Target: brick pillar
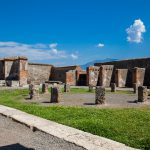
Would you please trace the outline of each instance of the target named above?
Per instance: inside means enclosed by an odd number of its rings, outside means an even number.
[[[66,83],[64,85],[64,92],[70,92],[70,85]]]
[[[58,86],[54,85],[55,86],[51,87],[51,97],[50,102],[53,103],[59,103],[61,100],[62,99],[61,90],[60,86],[56,85]]]
[[[145,73],[145,68],[141,68],[135,67],[132,72],[132,83],[137,83],[139,87],[140,86],[143,86],[144,79]]]
[[[116,84],[115,83],[111,83],[111,92],[116,92]]]
[[[137,83],[133,83],[133,91],[136,95],[138,88],[138,84]]]
[[[95,104],[105,104],[105,88],[101,86],[97,86],[96,89],[95,95],[96,93],[95,98]]]
[[[42,86],[42,93],[49,93],[48,88],[48,84],[47,83],[43,83]]]
[[[30,84],[29,87],[29,91],[30,99],[38,99],[39,97],[39,87],[32,84]]]
[[[25,57],[18,57],[19,63],[19,82],[20,86],[22,86],[27,85],[28,71],[28,59]]]
[[[146,102],[147,100],[147,87],[145,86],[139,86],[138,89],[138,102]]]

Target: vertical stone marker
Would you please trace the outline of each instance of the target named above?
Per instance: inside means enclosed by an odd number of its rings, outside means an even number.
[[[46,94],[49,93],[48,88],[48,84],[47,83],[43,83],[42,86],[42,93]]]
[[[54,84],[52,88],[51,86],[51,96],[50,103],[59,103],[61,100],[62,99],[61,90],[60,86],[59,86],[56,84]]]
[[[70,92],[70,85],[66,83],[64,85],[64,92]]]
[[[96,89],[95,95],[96,93],[95,98],[95,104],[105,104],[105,88],[101,86],[97,86]]]
[[[39,97],[39,87],[38,86],[36,87],[35,85],[31,84],[29,86],[29,91],[30,99],[38,99]]]
[[[138,88],[138,84],[137,83],[133,83],[133,91],[136,95]]]
[[[91,85],[89,85],[89,92],[93,92],[93,86]]]
[[[116,84],[115,83],[111,83],[111,92],[116,92]]]
[[[145,86],[139,86],[138,89],[138,102],[146,102],[147,100],[147,87]]]

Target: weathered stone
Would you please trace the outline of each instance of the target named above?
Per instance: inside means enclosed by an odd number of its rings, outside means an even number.
[[[137,93],[138,89],[138,84],[137,83],[133,83],[133,90],[135,94]]]
[[[138,102],[146,102],[147,100],[147,87],[145,86],[139,86],[138,89]]]
[[[42,93],[49,93],[48,88],[48,84],[47,83],[43,83],[42,86]]]
[[[62,97],[61,90],[60,86],[57,85],[56,87],[56,83],[55,86],[54,84],[52,88],[51,86],[51,97],[50,102],[53,103],[59,103],[61,101]]]
[[[0,80],[0,86],[6,86],[6,81],[4,80]]]
[[[68,84],[64,84],[64,92],[70,92],[70,85]]]
[[[19,81],[11,80],[7,80],[6,82],[7,86],[15,87],[19,87],[20,83],[19,85]]]
[[[111,92],[116,92],[116,84],[115,83],[111,83]]]
[[[101,86],[97,86],[96,89],[95,95],[96,93],[95,98],[95,104],[105,104],[105,88]]]
[[[91,85],[89,85],[89,92],[93,92],[93,86]]]
[[[38,99],[39,97],[39,87],[32,84],[30,84],[29,87],[29,91],[30,99]]]

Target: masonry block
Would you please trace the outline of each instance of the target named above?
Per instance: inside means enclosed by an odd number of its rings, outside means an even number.
[[[116,84],[115,83],[111,83],[111,92],[116,92]]]
[[[36,85],[30,84],[29,87],[29,91],[30,99],[38,99],[39,97],[39,87]]]
[[[70,92],[70,85],[68,84],[64,84],[64,92]]]
[[[47,93],[46,94],[49,93],[48,88],[48,84],[47,83],[43,83],[42,86],[42,93],[45,93],[43,94]]]
[[[105,88],[101,86],[97,86],[96,89],[95,95],[96,93],[95,98],[95,104],[105,104]]]
[[[61,89],[60,86],[56,85],[58,86],[55,86],[51,87],[51,97],[50,102],[53,103],[59,103],[62,99]]]
[[[139,86],[138,89],[138,102],[146,102],[147,100],[147,87],[145,86]]]

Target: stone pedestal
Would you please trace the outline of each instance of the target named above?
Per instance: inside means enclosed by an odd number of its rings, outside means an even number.
[[[93,86],[91,85],[89,85],[89,92],[93,92]]]
[[[138,90],[138,84],[137,83],[133,83],[133,92],[136,94]]]
[[[46,94],[49,93],[48,88],[48,84],[47,83],[43,83],[42,86],[42,93]]]
[[[105,104],[105,88],[101,86],[97,86],[96,89],[95,95],[96,93],[95,98],[95,104]]]
[[[147,100],[147,87],[145,86],[139,86],[138,89],[138,102],[146,102]]]
[[[116,92],[116,84],[115,83],[111,83],[111,92]]]
[[[61,90],[60,86],[56,85],[58,86],[54,85],[56,86],[51,87],[51,97],[50,102],[53,103],[59,103],[61,101],[62,97]]]
[[[64,92],[70,92],[70,85],[69,84],[65,84],[64,87]]]
[[[39,87],[32,84],[30,84],[29,87],[29,91],[30,99],[38,99],[39,97]]]

